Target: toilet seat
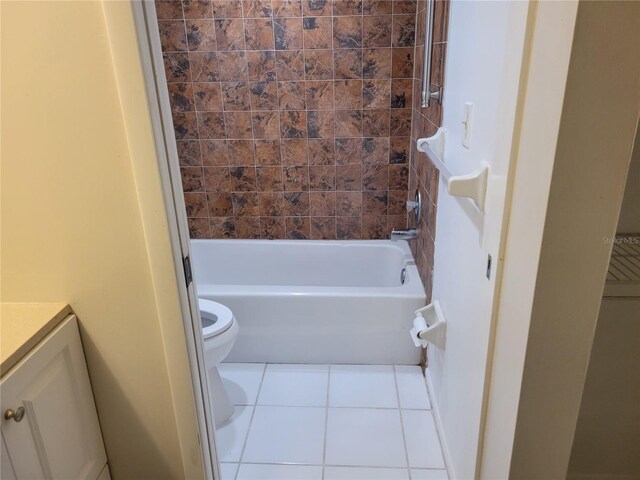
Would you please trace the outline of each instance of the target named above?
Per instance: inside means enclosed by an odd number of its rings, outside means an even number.
[[[234,318],[230,309],[223,305],[209,300],[202,299],[198,299],[198,304],[202,320],[202,328],[203,337],[205,340],[220,334],[224,332],[230,328],[234,322]]]

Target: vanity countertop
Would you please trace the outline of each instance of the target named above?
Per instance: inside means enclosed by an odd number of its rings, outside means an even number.
[[[1,302],[0,307],[0,375],[4,375],[64,319],[73,312],[69,305],[62,303],[23,303]]]

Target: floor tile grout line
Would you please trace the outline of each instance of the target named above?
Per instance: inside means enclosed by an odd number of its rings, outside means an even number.
[[[324,464],[316,463],[306,463],[284,462],[236,462],[226,461],[220,463],[229,464],[234,464],[238,465],[242,464],[251,465],[260,465],[283,466],[313,466],[320,467]],[[360,464],[331,464],[325,464],[329,467],[344,468],[366,468],[386,470],[405,470],[407,467],[370,465]],[[441,471],[446,470],[445,468],[425,467],[413,467],[414,470],[420,470]]]
[[[327,374],[327,391],[325,397],[325,414],[324,437],[323,452],[322,479],[324,480],[325,474],[326,454],[327,450],[328,428],[329,397],[331,384],[331,364],[329,364]]]
[[[393,365],[394,382],[396,390],[396,394],[398,403],[398,410],[400,418],[400,422],[402,434],[404,451],[405,455],[405,459],[407,471],[409,477],[411,480],[411,475],[409,459],[408,453],[406,433],[405,432],[399,392],[397,377],[396,365]]]
[[[396,410],[413,411],[424,412],[432,410],[430,409],[409,408],[387,407],[379,407],[365,406],[359,405],[361,406],[330,406],[330,408],[337,409],[356,409],[379,410]],[[279,404],[275,404],[260,403],[254,405],[256,406],[277,407],[300,408],[325,408],[325,405],[299,405]],[[252,404],[234,404],[240,406],[255,406]]]
[[[441,431],[435,417],[435,409],[433,409],[433,405],[431,397],[431,391],[429,388],[429,384],[425,381],[426,385],[427,393],[429,397],[429,402],[431,407],[432,407],[429,411],[435,429],[439,447],[439,449],[447,476],[447,478],[450,478],[449,471],[445,457],[443,446],[443,436],[444,432]]]
[[[401,430],[403,438],[403,444],[405,451],[405,467],[395,466],[344,464],[328,464],[326,459],[328,439],[328,415],[330,404],[331,375],[334,365],[328,363],[326,373],[326,382],[325,406],[283,405],[261,405],[259,401],[269,364],[264,362],[261,369],[261,376],[254,403],[250,405],[253,409],[241,452],[238,462],[229,461],[220,463],[237,463],[238,467],[234,479],[237,480],[241,464],[292,465],[299,465],[318,466],[322,468],[322,476],[325,477],[325,470],[327,466],[334,467],[390,469],[394,468],[408,471],[409,478],[411,478],[411,467],[408,457],[407,439],[404,427],[402,410],[425,412],[433,409],[402,408],[400,401],[400,392],[398,384],[398,373],[396,365],[389,365],[392,369],[394,377],[394,386],[396,394],[397,406],[393,408],[358,406],[348,407],[350,406],[334,407],[338,409],[345,408],[363,410],[398,410],[401,423]],[[325,408],[323,454],[322,464],[314,464],[290,462],[247,462],[243,461],[255,415],[258,406],[264,406],[294,408]],[[419,470],[447,470],[440,468],[432,468],[426,467]],[[442,448],[438,432],[438,442]],[[426,386],[428,395],[428,386]]]
[[[429,411],[432,409],[424,408],[410,408],[388,407],[363,406],[361,405],[353,405],[337,406],[333,405],[329,408],[340,409],[357,409],[380,410],[394,410],[417,411]],[[303,405],[267,403],[260,403],[254,404],[250,403],[234,404],[235,406],[258,406],[279,407],[302,408],[325,408],[325,405]]]
[[[239,464],[234,479],[237,480],[238,473],[239,473],[248,440],[252,425],[254,417],[256,412],[258,400],[268,365],[269,364],[265,363],[263,368],[261,377],[257,393],[251,416],[243,444],[239,459]]]

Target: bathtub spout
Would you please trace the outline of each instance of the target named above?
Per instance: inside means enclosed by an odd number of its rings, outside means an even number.
[[[413,228],[409,229],[393,229],[390,236],[390,241],[407,240],[416,239],[418,234],[417,229]]]

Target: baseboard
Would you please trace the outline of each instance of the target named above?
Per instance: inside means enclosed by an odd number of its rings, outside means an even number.
[[[429,399],[431,404],[432,410],[442,449],[446,469],[450,480],[456,480],[455,472],[453,466],[443,427],[437,402],[434,394],[433,393],[433,386],[428,368],[425,371],[425,378],[427,383]]]

